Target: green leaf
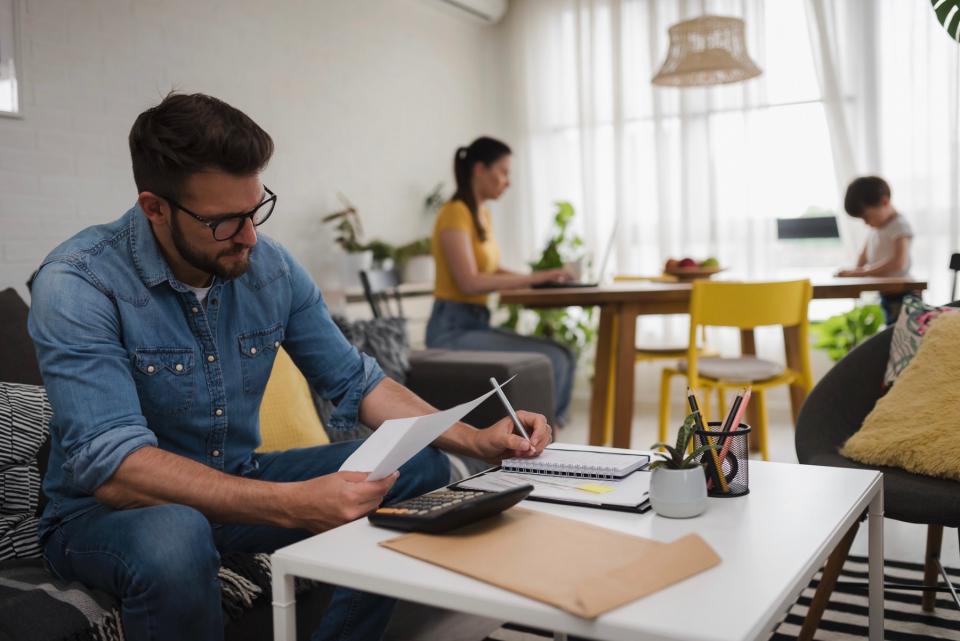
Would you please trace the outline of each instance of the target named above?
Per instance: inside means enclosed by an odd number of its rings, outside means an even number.
[[[686,458],[683,462],[682,467],[687,467],[690,462],[694,461],[694,459],[702,454],[716,448],[714,448],[713,444],[707,444],[697,448],[689,455]],[[705,462],[701,462],[697,464],[702,464]]]
[[[960,22],[955,15],[960,7],[960,0],[931,0],[931,4],[934,8],[935,15],[938,21],[945,29],[948,35],[955,41],[960,42]],[[948,23],[948,17],[951,19]]]

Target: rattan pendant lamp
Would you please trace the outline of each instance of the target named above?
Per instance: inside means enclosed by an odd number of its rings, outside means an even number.
[[[745,40],[745,26],[743,20],[733,17],[706,15],[678,23],[669,28],[670,45],[666,60],[651,82],[656,85],[682,87],[701,86],[731,83],[746,80],[760,75],[761,71],[748,55]]]

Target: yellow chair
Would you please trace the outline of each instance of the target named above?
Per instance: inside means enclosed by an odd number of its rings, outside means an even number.
[[[689,344],[685,359],[675,367],[667,367],[662,371],[659,419],[659,435],[661,442],[666,440],[670,406],[670,383],[673,376],[685,376],[691,389],[705,388],[704,413],[708,412],[708,397],[713,390],[717,390],[721,417],[726,413],[725,391],[750,385],[753,391],[751,401],[755,406],[757,421],[756,428],[763,460],[768,460],[768,430],[765,391],[774,386],[800,384],[808,391],[812,388],[808,336],[808,307],[812,294],[812,286],[808,280],[781,282],[756,282],[750,283],[695,281],[691,292]],[[800,347],[800,371],[795,371],[777,363],[750,356],[734,358],[705,358],[698,352],[697,339],[698,327],[731,327],[746,330],[773,325],[797,328]]]
[[[686,356],[688,349],[687,345],[649,346],[641,346],[637,345],[635,355],[636,363],[651,361],[664,360],[677,360]],[[647,277],[631,275],[614,275],[614,282],[677,282],[677,277],[666,275],[655,277]],[[698,346],[700,356],[715,356],[717,352]],[[705,333],[701,333],[701,341],[705,342]]]

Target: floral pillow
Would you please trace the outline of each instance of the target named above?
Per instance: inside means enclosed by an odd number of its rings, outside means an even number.
[[[894,327],[891,343],[889,359],[884,378],[884,384],[888,386],[892,385],[900,374],[909,364],[915,355],[923,338],[931,325],[941,314],[958,312],[960,308],[950,307],[938,307],[926,305],[919,297],[912,295],[907,295],[903,300],[902,308]]]

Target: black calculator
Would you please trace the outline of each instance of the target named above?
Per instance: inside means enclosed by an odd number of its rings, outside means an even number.
[[[495,515],[512,506],[529,495],[533,489],[533,485],[526,484],[499,491],[490,491],[459,489],[449,487],[436,490],[427,494],[381,507],[367,517],[373,525],[397,530],[436,533],[442,532],[472,523],[483,518]]]

